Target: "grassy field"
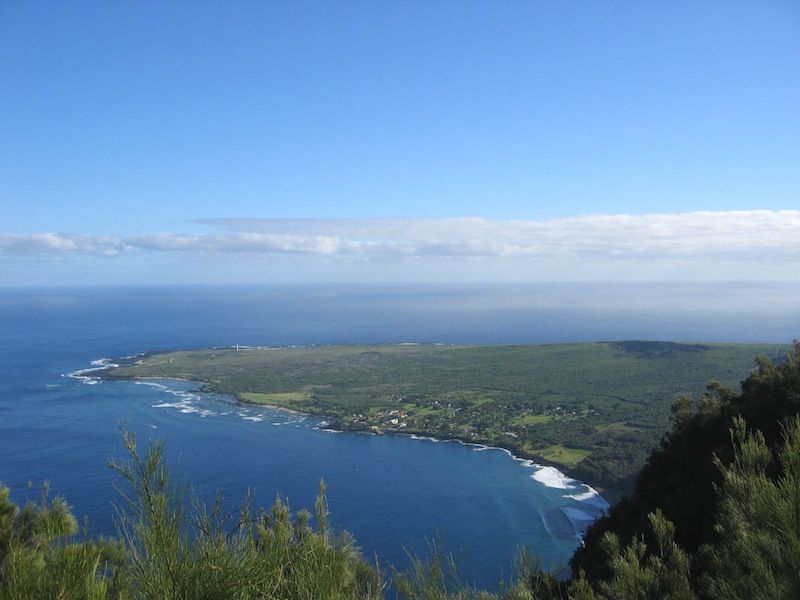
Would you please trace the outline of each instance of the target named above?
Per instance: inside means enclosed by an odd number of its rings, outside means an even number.
[[[560,445],[554,445],[536,451],[541,457],[550,462],[569,468],[574,468],[582,461],[591,454],[591,451],[585,449],[571,448]]]
[[[729,344],[680,344],[665,342],[611,342],[528,346],[355,345],[265,349],[211,349],[150,354],[138,363],[107,371],[102,375],[111,378],[155,377],[192,379],[203,382],[207,390],[236,395],[242,401],[273,405],[324,416],[337,428],[378,432],[406,432],[461,439],[506,447],[520,455],[556,464],[574,476],[602,487],[625,490],[669,424],[671,404],[683,394],[700,395],[712,379],[734,388],[747,376],[757,355],[781,357],[789,346]]]

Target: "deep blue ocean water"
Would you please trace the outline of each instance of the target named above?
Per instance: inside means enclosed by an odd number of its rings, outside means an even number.
[[[545,566],[565,566],[587,517],[599,514],[599,505],[573,498],[588,492],[582,484],[561,481],[500,451],[393,436],[375,436],[321,431],[317,420],[263,408],[241,406],[225,397],[196,393],[192,383],[171,381],[157,385],[128,382],[92,384],[66,376],[98,359],[155,350],[240,344],[257,345],[412,342],[479,343],[533,343],[620,339],[787,342],[800,334],[800,284],[554,284],[534,286],[382,286],[184,287],[50,289],[0,289],[0,477],[18,501],[35,496],[45,479],[54,493],[66,496],[78,515],[87,515],[92,533],[113,533],[114,476],[107,467],[108,458],[121,455],[118,428],[123,422],[143,440],[153,437],[165,440],[174,474],[208,499],[221,488],[233,508],[249,487],[257,504],[269,505],[279,492],[296,508],[312,506],[321,478],[326,480],[334,525],[351,531],[366,554],[401,567],[406,564],[405,549],[424,551],[427,540],[438,536],[458,561],[460,572],[467,580],[492,589],[509,569],[518,546],[525,544],[536,552]]]

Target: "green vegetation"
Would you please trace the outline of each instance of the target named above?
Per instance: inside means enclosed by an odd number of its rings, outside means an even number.
[[[675,541],[691,559],[689,575],[693,588],[704,598],[800,598],[800,392],[800,343],[795,343],[794,351],[777,365],[765,358],[759,359],[756,371],[743,382],[740,394],[714,383],[697,401],[685,396],[673,406],[673,429],[664,437],[660,446],[652,452],[636,483],[634,493],[617,504],[590,528],[571,562],[573,569],[584,573],[589,581],[606,581],[613,576],[607,561],[609,535],[620,544],[634,545],[642,556],[657,557],[660,552],[648,527],[649,515],[658,512],[673,524]]]
[[[615,422],[617,423],[612,423],[597,425],[594,427],[600,432],[611,431],[628,432],[639,431],[640,429],[621,422]]]
[[[524,414],[513,419],[513,424],[521,426],[536,425],[549,422],[555,418],[555,415],[535,414]]]
[[[27,505],[23,510],[9,501],[9,490],[0,486],[0,600],[60,599],[264,599],[289,599],[376,600],[382,597],[383,580],[379,570],[365,561],[348,534],[336,534],[329,529],[324,484],[313,514],[304,509],[293,515],[286,503],[278,499],[269,511],[253,511],[247,501],[235,517],[221,513],[221,496],[212,507],[205,506],[184,489],[172,484],[163,461],[163,444],[152,444],[145,456],[139,454],[134,437],[124,433],[129,459],[111,464],[124,481],[118,518],[119,540],[75,541],[76,523],[63,498]]]
[[[778,366],[763,358],[738,395],[714,383],[696,402],[684,397],[673,406],[673,428],[650,457],[631,497],[616,505],[609,516],[596,524],[572,560],[576,576],[565,582],[539,569],[529,553],[521,552],[514,577],[493,594],[461,585],[451,559],[434,547],[429,558],[412,557],[410,571],[393,573],[398,597],[407,600],[700,600],[758,598],[782,600],[800,597],[800,345]],[[384,574],[363,559],[349,534],[330,532],[324,485],[315,507],[315,523],[307,510],[293,514],[280,499],[269,512],[253,512],[247,502],[235,517],[223,516],[218,501],[210,509],[170,482],[159,443],[141,457],[132,436],[124,436],[129,459],[111,464],[126,484],[119,513],[119,540],[76,541],[77,524],[63,498],[47,499],[20,509],[9,500],[9,490],[0,486],[0,600],[36,598],[170,600],[231,599],[294,600],[381,600],[389,597]]]
[[[117,571],[125,556],[121,543],[104,540],[64,542],[75,539],[78,529],[77,522],[64,499],[59,496],[50,501],[45,488],[40,504],[28,504],[22,510],[9,500],[10,490],[0,485],[0,599],[21,600],[34,598],[95,599],[122,597]]]
[[[571,475],[603,489],[629,490],[648,454],[669,426],[671,405],[683,394],[700,394],[712,377],[727,385],[735,385],[749,373],[756,355],[779,356],[787,349],[777,345],[691,344],[634,341],[630,342],[519,346],[453,346],[427,345],[331,346],[270,349],[218,349],[150,354],[138,361],[100,374],[109,378],[155,377],[188,379],[203,382],[207,390],[235,395],[242,401],[273,405],[322,416],[336,428],[365,431],[417,433],[442,438],[455,438],[508,448],[517,455],[556,464]]]
[[[575,467],[591,453],[590,451],[576,448],[569,448],[559,445],[553,445],[536,451],[538,454],[547,461],[571,468]]]
[[[287,407],[293,403],[311,400],[311,394],[306,392],[289,392],[269,393],[245,392],[239,394],[240,399],[246,402],[265,405]]]

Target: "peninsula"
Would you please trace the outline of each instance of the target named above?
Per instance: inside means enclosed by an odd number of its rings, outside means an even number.
[[[174,378],[200,381],[205,391],[229,394],[244,402],[274,406],[320,416],[336,429],[379,433],[404,433],[468,441],[507,448],[516,455],[556,466],[562,471],[609,493],[628,491],[650,451],[669,428],[672,404],[683,395],[701,395],[712,379],[734,388],[749,374],[758,355],[781,360],[789,346],[759,344],[684,344],[671,342],[625,341],[550,345],[484,346],[394,344],[260,348],[240,347],[149,353],[92,374],[105,379]]]

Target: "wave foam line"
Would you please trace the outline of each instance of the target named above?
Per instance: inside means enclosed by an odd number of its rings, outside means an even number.
[[[574,489],[582,483],[568,477],[552,466],[538,466],[538,469],[530,476],[535,480],[547,487],[561,489]]]
[[[568,490],[584,488],[586,492],[563,496],[591,505],[604,511],[610,508],[610,504],[592,487],[580,481],[570,478],[554,467],[537,464],[530,459],[520,458],[506,448],[498,447],[456,439],[439,439],[427,436],[422,436],[415,434],[409,434],[410,439],[430,441],[438,443],[445,442],[454,442],[467,446],[473,447],[474,451],[498,450],[505,453],[513,460],[520,463],[523,467],[536,469],[531,478],[547,487]]]
[[[102,370],[108,368],[116,368],[120,366],[112,361],[112,359],[108,358],[102,358],[100,359],[93,360],[89,363],[93,366],[91,368],[80,369],[67,374],[65,375],[68,377],[79,380],[85,384],[94,385],[100,382],[99,378],[88,375],[90,373]]]
[[[608,510],[610,508],[610,504],[592,487],[585,484],[583,485],[587,488],[587,492],[576,494],[569,494],[562,496],[566,498],[571,498],[575,501],[591,505],[604,511]]]

